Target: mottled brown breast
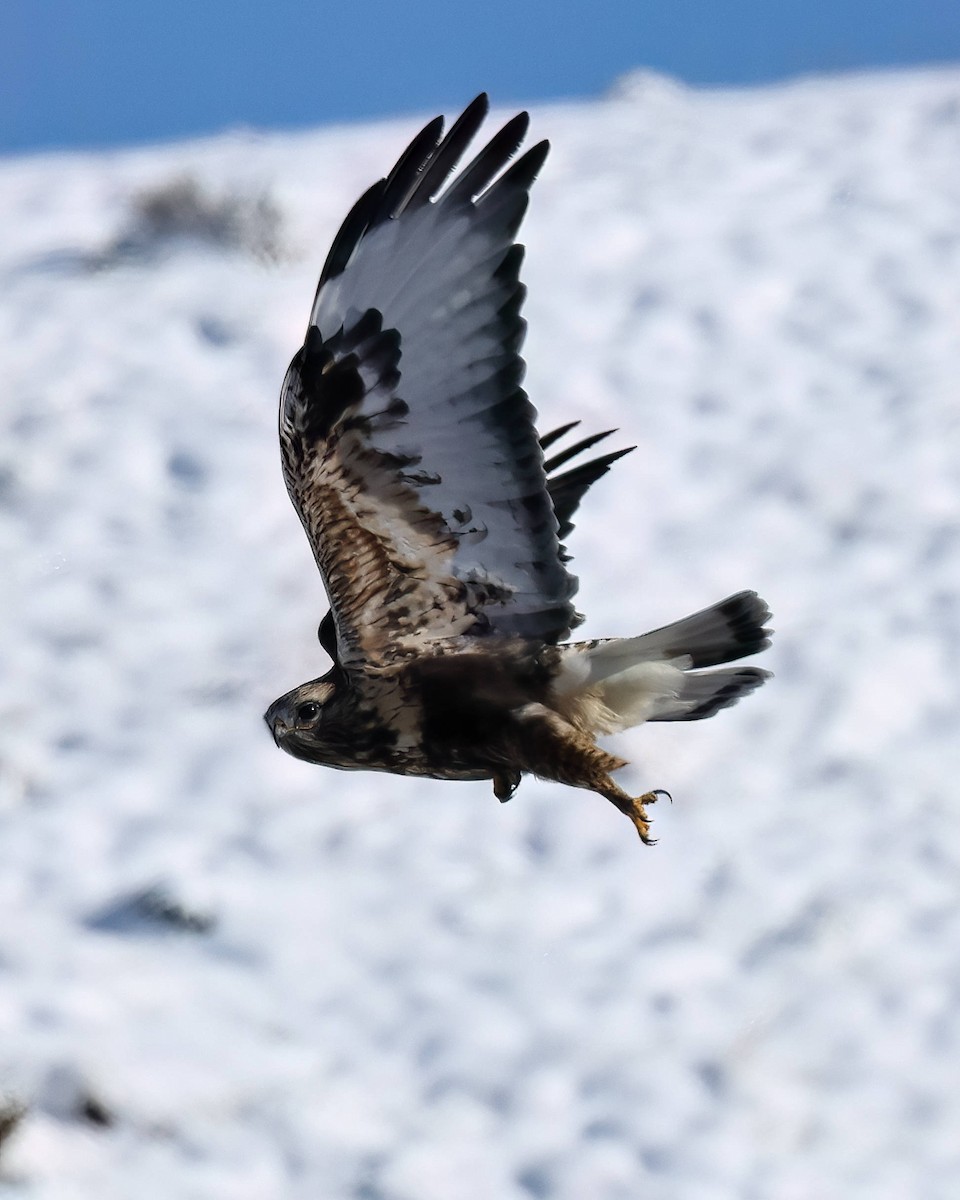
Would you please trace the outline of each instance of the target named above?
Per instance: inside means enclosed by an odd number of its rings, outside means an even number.
[[[408,666],[404,672],[420,699],[422,715],[422,744],[424,757],[437,765],[438,772],[444,762],[457,767],[487,768],[491,773],[510,759],[509,747],[516,736],[515,711],[530,703],[545,702],[557,657],[556,650],[524,642],[491,642],[482,650],[426,658]]]

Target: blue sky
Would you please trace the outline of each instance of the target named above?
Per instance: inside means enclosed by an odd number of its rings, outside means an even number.
[[[244,125],[266,128],[295,127],[402,112],[450,111],[484,88],[500,103],[597,94],[625,71],[643,65],[695,84],[753,84],[806,73],[960,60],[960,2],[953,0],[593,0],[391,0],[231,0],[3,0],[0,4],[0,153],[64,146],[97,146],[170,139]]]

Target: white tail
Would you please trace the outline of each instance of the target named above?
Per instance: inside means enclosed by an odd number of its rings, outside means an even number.
[[[753,592],[743,592],[661,629],[634,638],[575,643],[564,648],[560,673],[554,683],[556,707],[581,727],[596,733],[613,733],[649,720],[670,721],[703,719],[728,706],[763,683],[770,673],[753,667],[731,667],[706,671],[697,669],[731,662],[768,647],[771,632],[763,626],[771,615],[765,603]]]

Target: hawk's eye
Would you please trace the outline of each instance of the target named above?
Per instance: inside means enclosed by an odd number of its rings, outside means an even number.
[[[321,707],[317,702],[306,702],[298,707],[296,711],[296,716],[298,721],[306,723],[312,722],[320,715]]]

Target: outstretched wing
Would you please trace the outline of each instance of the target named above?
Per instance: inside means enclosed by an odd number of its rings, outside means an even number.
[[[471,104],[444,138],[439,117],[418,134],[389,176],[361,196],[337,236],[323,268],[304,345],[291,362],[281,395],[280,435],[286,484],[313,548],[330,599],[342,665],[386,666],[404,656],[426,653],[460,636],[518,635],[556,643],[577,618],[572,604],[577,582],[564,565],[531,404],[522,389],[521,248],[514,241],[534,179],[547,154],[547,142],[535,146],[504,171],[527,130],[527,114],[515,116],[441,194],[441,189],[488,110],[485,95]]]
[[[557,536],[564,540],[573,530],[573,516],[588,488],[608,471],[612,463],[632,451],[636,447],[629,447],[606,453],[558,474],[559,468],[609,436],[614,430],[608,430],[585,438],[553,454],[544,464],[547,480],[547,488],[559,527]],[[336,631],[332,611],[328,611],[321,620],[318,630],[320,645],[332,660],[337,661]],[[579,420],[562,426],[539,438],[541,450],[548,449],[579,425]],[[565,548],[561,546],[561,553],[565,554]]]

